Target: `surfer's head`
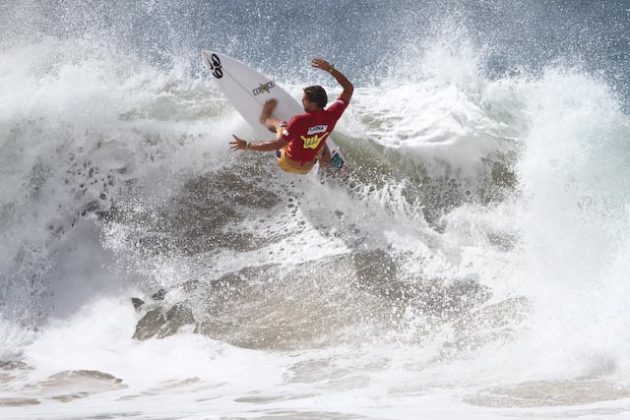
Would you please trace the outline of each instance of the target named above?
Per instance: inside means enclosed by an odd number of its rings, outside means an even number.
[[[326,105],[328,100],[326,91],[323,87],[318,85],[315,85],[304,88],[304,94],[302,100],[303,107],[306,112],[311,112],[319,109],[323,109]]]

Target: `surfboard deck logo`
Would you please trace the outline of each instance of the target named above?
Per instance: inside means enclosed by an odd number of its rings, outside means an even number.
[[[270,93],[271,89],[276,86],[275,85],[275,84],[272,80],[264,84],[261,84],[256,88],[252,90],[253,96],[257,96],[262,93]]]
[[[211,58],[206,57],[206,60],[209,67],[212,73],[215,78],[219,79],[223,77],[223,73],[220,59],[217,55],[213,53],[210,57]]]

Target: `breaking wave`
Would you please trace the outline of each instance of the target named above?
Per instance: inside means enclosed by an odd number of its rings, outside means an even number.
[[[476,11],[455,1],[425,12],[414,2],[403,3],[410,13],[402,17],[383,5],[322,5],[324,12],[336,11],[336,26],[353,17],[363,16],[352,42],[334,30],[291,44],[284,37],[290,29],[275,20],[265,1],[249,6],[170,5],[147,2],[115,3],[111,12],[98,3],[8,3],[8,16],[36,32],[5,25],[0,52],[0,298],[0,384],[7,394],[0,402],[15,419],[34,413],[18,406],[37,406],[41,415],[70,418],[55,401],[71,403],[90,396],[91,406],[76,406],[76,415],[145,416],[245,415],[409,417],[413,413],[449,416],[480,405],[489,416],[522,415],[524,409],[552,410],[559,405],[569,415],[580,406],[594,417],[627,400],[628,342],[629,198],[630,185],[626,81],[616,72],[627,53],[611,31],[606,38],[587,38],[598,30],[588,24],[611,18],[608,8],[589,13],[562,1],[553,10],[583,24],[585,42],[561,57],[564,41],[535,37],[532,45],[500,44],[495,38],[513,18],[502,3],[478,2],[488,10]],[[251,136],[251,130],[218,91],[197,57],[200,47],[219,47],[271,75],[297,97],[303,85],[321,82],[333,93],[338,88],[305,65],[309,56],[322,52],[356,81],[355,97],[334,134],[351,167],[341,177],[297,177],[280,172],[271,156],[232,153],[227,146],[232,133]],[[303,38],[320,20],[306,21],[294,6],[284,5],[285,20],[303,23],[289,35]],[[604,39],[610,51],[602,73],[581,57]],[[502,16],[496,29],[485,29],[490,45],[479,42],[485,19]],[[269,56],[275,42],[287,50],[277,68]],[[401,35],[372,18],[401,19]],[[211,17],[214,25],[202,35],[191,22]],[[542,10],[519,3],[526,24]],[[197,408],[184,410],[168,405],[169,398],[181,398]],[[433,407],[446,397],[454,412],[440,415]],[[253,33],[226,32],[235,23],[254,25]],[[372,41],[372,49],[359,50],[353,45],[362,35]],[[547,44],[548,58],[535,48]]]

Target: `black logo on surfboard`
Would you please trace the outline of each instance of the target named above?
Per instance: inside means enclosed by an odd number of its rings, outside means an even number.
[[[269,93],[272,88],[275,87],[275,83],[272,81],[270,81],[264,84],[260,84],[258,87],[253,89],[252,92],[254,96],[257,96],[262,93]]]
[[[221,62],[218,56],[217,55],[213,53],[209,59],[206,55],[206,58],[207,62],[210,69],[214,77],[219,79],[223,77],[223,74]]]

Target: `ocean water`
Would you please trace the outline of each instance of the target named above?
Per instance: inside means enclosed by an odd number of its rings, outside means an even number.
[[[339,1],[333,2],[113,1],[1,1],[0,27],[0,419],[217,419],[221,418],[356,419],[628,418],[630,414],[630,183],[630,3],[626,1]],[[340,90],[330,76],[307,65],[315,55],[329,59],[355,83],[355,96],[333,135],[348,159],[348,170],[339,176],[295,176],[280,172],[271,154],[245,154],[229,151],[230,135],[253,136],[253,132],[220,93],[200,59],[200,49],[220,50],[270,75],[297,97],[305,85],[322,83],[333,96]]]

